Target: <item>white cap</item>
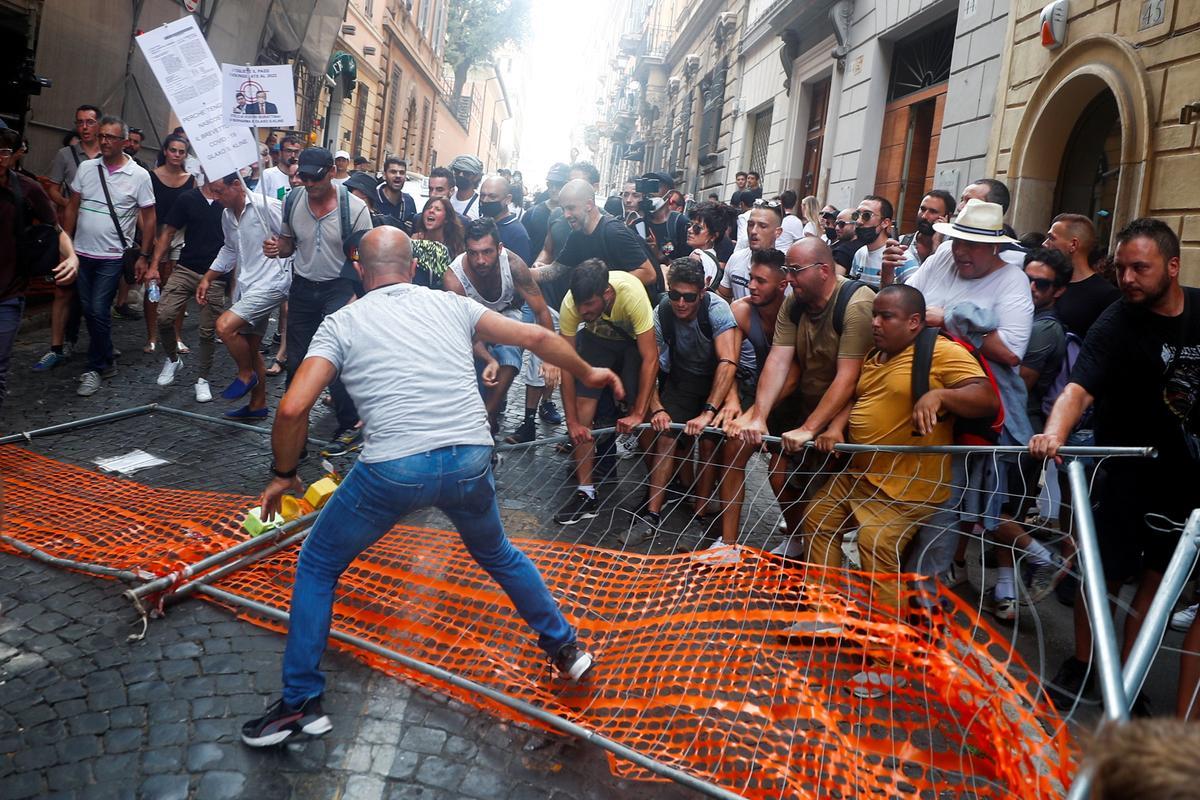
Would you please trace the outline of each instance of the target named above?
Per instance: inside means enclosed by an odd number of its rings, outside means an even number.
[[[341,158],[345,159],[350,160],[350,154],[344,150],[340,150],[335,153],[335,160]]]

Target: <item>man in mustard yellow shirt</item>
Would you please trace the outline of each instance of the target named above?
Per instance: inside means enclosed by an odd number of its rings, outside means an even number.
[[[914,343],[925,326],[925,300],[919,291],[904,285],[891,285],[881,290],[873,302],[872,331],[875,347],[865,359],[852,402],[844,407],[815,442],[824,453],[846,440],[856,444],[933,446],[953,444],[954,417],[986,417],[995,413],[999,400],[978,363],[965,348],[941,336],[935,341],[927,391],[914,405],[912,394]],[[869,604],[874,614],[893,614],[898,605],[900,556],[921,522],[949,497],[950,464],[948,455],[872,452],[854,454],[847,469],[826,486],[808,506],[801,527],[809,540],[808,561],[826,568],[819,579],[827,583],[833,578],[832,569],[842,567],[841,541],[846,530],[858,528],[858,547],[864,572],[876,573]],[[791,635],[835,636],[841,633],[842,621],[819,612],[789,629]]]
[[[561,334],[586,362],[594,366],[606,366],[621,376],[626,396],[613,399],[625,406],[624,415],[614,421],[619,432],[628,433],[645,420],[651,392],[658,374],[658,347],[655,334],[653,311],[644,284],[630,272],[612,271],[600,259],[587,259],[571,272],[570,290],[563,299],[559,320]],[[601,394],[579,382],[567,380],[561,386],[568,431],[574,446],[573,453],[579,485],[573,497],[554,517],[558,524],[571,525],[597,516],[598,503],[592,475],[596,449],[591,432]]]

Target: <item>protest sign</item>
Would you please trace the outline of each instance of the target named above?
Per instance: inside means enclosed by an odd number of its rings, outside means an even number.
[[[151,69],[185,131],[207,175],[214,178],[238,171],[258,160],[258,148],[248,128],[227,126],[222,118],[221,73],[205,39],[192,16],[187,16],[139,35],[136,40]]]
[[[296,124],[296,113],[291,65],[246,66],[222,64],[222,79],[221,90],[223,117],[226,124],[270,128],[293,128]]]

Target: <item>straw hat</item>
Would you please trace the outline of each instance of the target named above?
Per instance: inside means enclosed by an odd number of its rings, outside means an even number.
[[[935,231],[949,238],[982,243],[1014,243],[1018,241],[1004,233],[1003,210],[999,204],[973,199],[969,199],[953,223],[934,223],[933,227]]]

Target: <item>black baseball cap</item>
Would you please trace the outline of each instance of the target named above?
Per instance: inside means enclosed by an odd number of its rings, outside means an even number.
[[[353,162],[355,165],[368,164],[369,162],[367,158],[363,154],[355,157]]]
[[[668,175],[662,172],[647,172],[642,177],[643,180],[650,179],[658,180],[660,185],[660,189],[666,189],[670,190],[675,188],[674,180]]]
[[[302,151],[299,155],[297,173],[301,178],[307,178],[311,180],[318,180],[334,167],[334,161],[332,153],[328,149],[321,147],[311,147]]]

